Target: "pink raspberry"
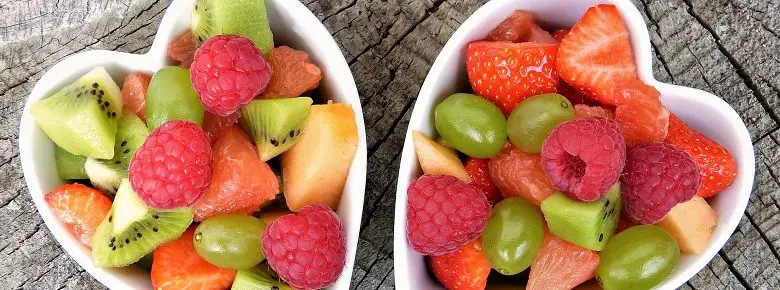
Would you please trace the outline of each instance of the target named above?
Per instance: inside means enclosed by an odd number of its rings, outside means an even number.
[[[491,208],[486,196],[474,187],[452,176],[442,175],[423,175],[411,184],[408,189],[407,218],[407,236],[410,246],[416,251],[424,255],[441,255],[455,251],[470,241],[478,237],[486,226],[488,219],[491,214]]]
[[[566,122],[556,127],[544,142],[541,154],[543,168],[554,187],[563,192],[572,198],[581,201],[593,201],[604,195],[607,191],[618,179],[624,167],[626,150],[624,140],[619,126],[615,121],[598,117],[578,119]]]
[[[200,97],[205,109],[214,114],[222,116],[228,116],[250,101],[265,90],[271,78],[271,68],[269,64],[263,57],[261,52],[250,39],[235,35],[221,35],[210,38],[202,44],[195,54],[193,63],[190,68],[191,79],[194,87]]]
[[[698,167],[688,154],[668,144],[660,142],[651,142],[631,148],[627,153],[624,175],[621,177],[625,211],[634,220],[643,224],[653,224],[662,219],[676,204],[687,201],[695,195],[700,183],[700,176]]]
[[[153,131],[137,150],[130,163],[129,170],[129,179],[132,187],[144,202],[148,205],[156,208],[167,209],[189,206],[197,200],[207,188],[210,183],[212,173],[211,166],[211,158],[212,152],[209,141],[204,131],[196,124],[186,121],[169,121]]]
[[[340,275],[345,265],[346,255],[346,240],[343,226],[335,212],[327,206],[320,204],[305,206],[297,215],[291,214],[283,216],[270,224],[262,234],[262,247],[271,268],[276,271],[281,278],[296,289],[318,289],[326,287],[334,283]]]

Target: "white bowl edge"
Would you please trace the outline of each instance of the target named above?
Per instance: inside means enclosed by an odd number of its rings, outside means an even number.
[[[96,66],[104,65],[115,80],[121,85],[121,81],[128,72],[141,71],[152,73],[168,63],[165,51],[169,42],[188,27],[194,0],[174,0],[167,9],[150,49],[146,54],[141,55],[99,50],[82,52],[67,57],[49,69],[36,84],[26,102],[20,123],[19,140],[20,158],[25,179],[32,198],[45,223],[56,239],[74,260],[99,281],[111,289],[151,289],[149,275],[145,271],[131,267],[115,269],[94,268],[89,255],[89,250],[78,243],[53,214],[43,198],[44,194],[61,183],[53,166],[36,166],[42,163],[53,164],[53,144],[37,126],[29,112],[29,106],[35,101],[47,96]],[[314,62],[320,66],[324,74],[319,91],[339,103],[348,103],[353,107],[358,129],[359,143],[337,212],[344,225],[347,238],[347,261],[343,272],[331,289],[349,289],[353,269],[361,220],[364,197],[367,160],[367,150],[364,120],[358,92],[352,73],[337,44],[323,24],[300,1],[278,0],[266,0],[269,17],[276,41],[306,51]]]
[[[732,152],[738,164],[738,178],[732,185],[710,201],[719,216],[719,222],[709,246],[703,254],[694,256],[683,256],[680,264],[672,275],[654,289],[674,289],[689,280],[713,258],[735,230],[748,203],[755,173],[755,158],[749,134],[741,118],[726,102],[709,93],[700,90],[661,83],[655,80],[652,73],[652,51],[648,30],[640,13],[629,0],[590,0],[582,1],[552,0],[492,0],[472,14],[454,33],[439,54],[422,86],[409,123],[400,165],[396,195],[394,235],[394,252],[395,284],[398,289],[440,289],[441,287],[427,272],[424,258],[409,248],[406,236],[406,190],[410,182],[421,174],[411,137],[411,130],[420,130],[428,134],[435,133],[431,113],[434,106],[448,95],[468,88],[464,64],[465,46],[468,42],[481,39],[515,9],[528,9],[534,12],[547,27],[571,27],[588,7],[602,3],[611,3],[617,6],[629,31],[640,77],[644,81],[655,86],[662,93],[664,102],[676,114],[695,128],[723,145]]]

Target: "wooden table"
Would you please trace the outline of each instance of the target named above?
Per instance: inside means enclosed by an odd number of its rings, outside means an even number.
[[[682,289],[780,289],[780,177],[780,30],[780,0],[634,0],[649,26],[654,49],[654,72],[659,80],[713,92],[731,104],[746,122],[755,146],[758,168],[751,202],[736,232],[710,264],[686,284]],[[29,197],[20,167],[17,134],[20,114],[26,97],[43,72],[65,56],[83,50],[104,49],[135,53],[147,52],[169,1],[47,0],[28,1],[0,0],[0,185],[0,289],[86,289],[103,287],[73,261],[52,238]],[[419,88],[438,52],[453,32],[484,0],[302,0],[333,33],[353,71],[360,91],[368,134],[369,168],[362,229],[352,287],[362,289],[393,289],[393,215],[397,169],[406,128]]]

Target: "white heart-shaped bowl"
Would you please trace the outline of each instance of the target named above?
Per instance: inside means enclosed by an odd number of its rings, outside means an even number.
[[[194,0],[175,0],[171,4],[163,18],[152,46],[148,53],[139,55],[107,51],[88,51],[69,56],[48,70],[37,83],[26,102],[20,125],[19,144],[23,171],[28,188],[34,202],[43,219],[53,235],[71,257],[100,282],[112,289],[152,289],[148,272],[132,267],[110,269],[95,267],[90,258],[90,252],[75,239],[55,216],[43,198],[45,193],[63,183],[57,176],[53,154],[53,143],[37,126],[29,111],[31,104],[53,93],[95,67],[104,66],[120,86],[126,74],[137,71],[153,73],[163,66],[170,64],[166,57],[166,47],[178,34],[188,29]],[[347,259],[346,266],[333,289],[348,289],[354,262],[363,207],[367,158],[365,129],[359,96],[350,68],[332,36],[316,17],[299,1],[283,0],[266,0],[267,12],[276,43],[288,45],[306,51],[323,72],[323,78],[319,90],[323,96],[338,103],[350,104],[354,108],[359,135],[359,144],[337,212],[344,225],[347,241]]]
[[[443,48],[433,65],[422,87],[410,120],[401,161],[396,194],[394,255],[395,285],[400,289],[437,289],[442,287],[427,272],[424,258],[408,246],[406,231],[407,188],[412,180],[421,175],[411,136],[412,130],[419,130],[430,135],[436,132],[433,121],[433,108],[452,93],[471,91],[465,68],[466,45],[472,41],[484,39],[486,34],[512,13],[513,9],[524,9],[532,11],[545,27],[572,27],[587,8],[600,3],[611,3],[617,6],[629,31],[641,79],[647,83],[653,85],[663,94],[663,103],[688,124],[724,146],[734,155],[738,165],[737,179],[731,186],[709,201],[720,217],[710,244],[703,254],[682,256],[677,269],[655,289],[674,289],[684,283],[704,267],[721,248],[736,228],[749,200],[755,172],[754,152],[748,132],[743,122],[734,110],[724,101],[709,93],[695,89],[661,83],[652,78],[651,47],[648,31],[640,13],[629,0],[493,0],[481,7],[460,26]]]

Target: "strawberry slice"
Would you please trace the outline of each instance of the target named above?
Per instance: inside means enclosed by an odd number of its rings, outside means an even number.
[[[91,239],[97,227],[109,212],[112,204],[111,200],[100,192],[96,190],[81,184],[66,184],[58,187],[45,195],[44,199],[58,218],[77,239],[85,246],[90,247],[91,243]]]
[[[614,91],[613,95],[617,105],[615,112],[615,119],[621,127],[627,147],[629,147],[653,141],[663,141],[667,134],[669,122],[669,112],[661,102],[660,97],[660,93],[654,87],[646,85],[637,79],[621,81],[614,85]]]
[[[438,256],[431,256],[429,260],[433,273],[446,289],[458,290],[485,289],[488,276],[491,270],[491,267],[482,249],[482,245],[480,239],[475,239],[454,252]]]
[[[466,171],[471,178],[471,185],[475,187],[485,195],[490,203],[494,204],[498,202],[502,199],[501,193],[492,181],[489,172],[489,159],[482,159],[469,157],[466,162],[465,167]]]
[[[545,93],[554,93],[558,84],[558,73],[553,69],[557,53],[557,44],[520,43],[477,41],[469,44],[467,49],[466,64],[469,79],[474,92],[498,105],[505,114],[509,115],[516,105],[529,97]]]
[[[554,38],[559,42],[563,41],[563,40],[568,33],[569,33],[569,29],[559,29],[557,30],[556,30],[551,34],[553,38]]]
[[[215,266],[209,263],[198,255],[194,248],[193,239],[195,228],[193,225],[177,239],[168,243],[162,245],[154,251],[154,257],[151,272],[151,279],[154,290],[181,289],[195,290],[220,289],[227,289],[231,284],[236,274],[236,270],[221,268]]]
[[[615,101],[609,93],[610,86],[613,82],[629,79],[637,79],[637,70],[627,30],[623,23],[618,10],[614,5],[602,4],[589,8],[560,44],[556,65],[561,78],[581,92],[599,102],[606,104],[615,104]]]
[[[168,57],[178,62],[179,62],[180,66],[186,69],[189,69],[193,61],[194,57],[197,47],[194,36],[189,29],[181,34],[169,44],[167,51]]]
[[[126,76],[121,90],[124,107],[132,111],[143,120],[145,121],[145,100],[148,87],[152,77],[151,75],[145,73],[135,72],[137,73],[132,73]]]
[[[701,184],[697,192],[699,196],[706,198],[714,196],[727,187],[735,180],[737,172],[737,166],[735,160],[728,150],[721,145],[693,129],[688,126],[681,120],[672,114],[669,119],[669,125],[668,134],[665,141],[690,155],[699,168],[701,179]]]

